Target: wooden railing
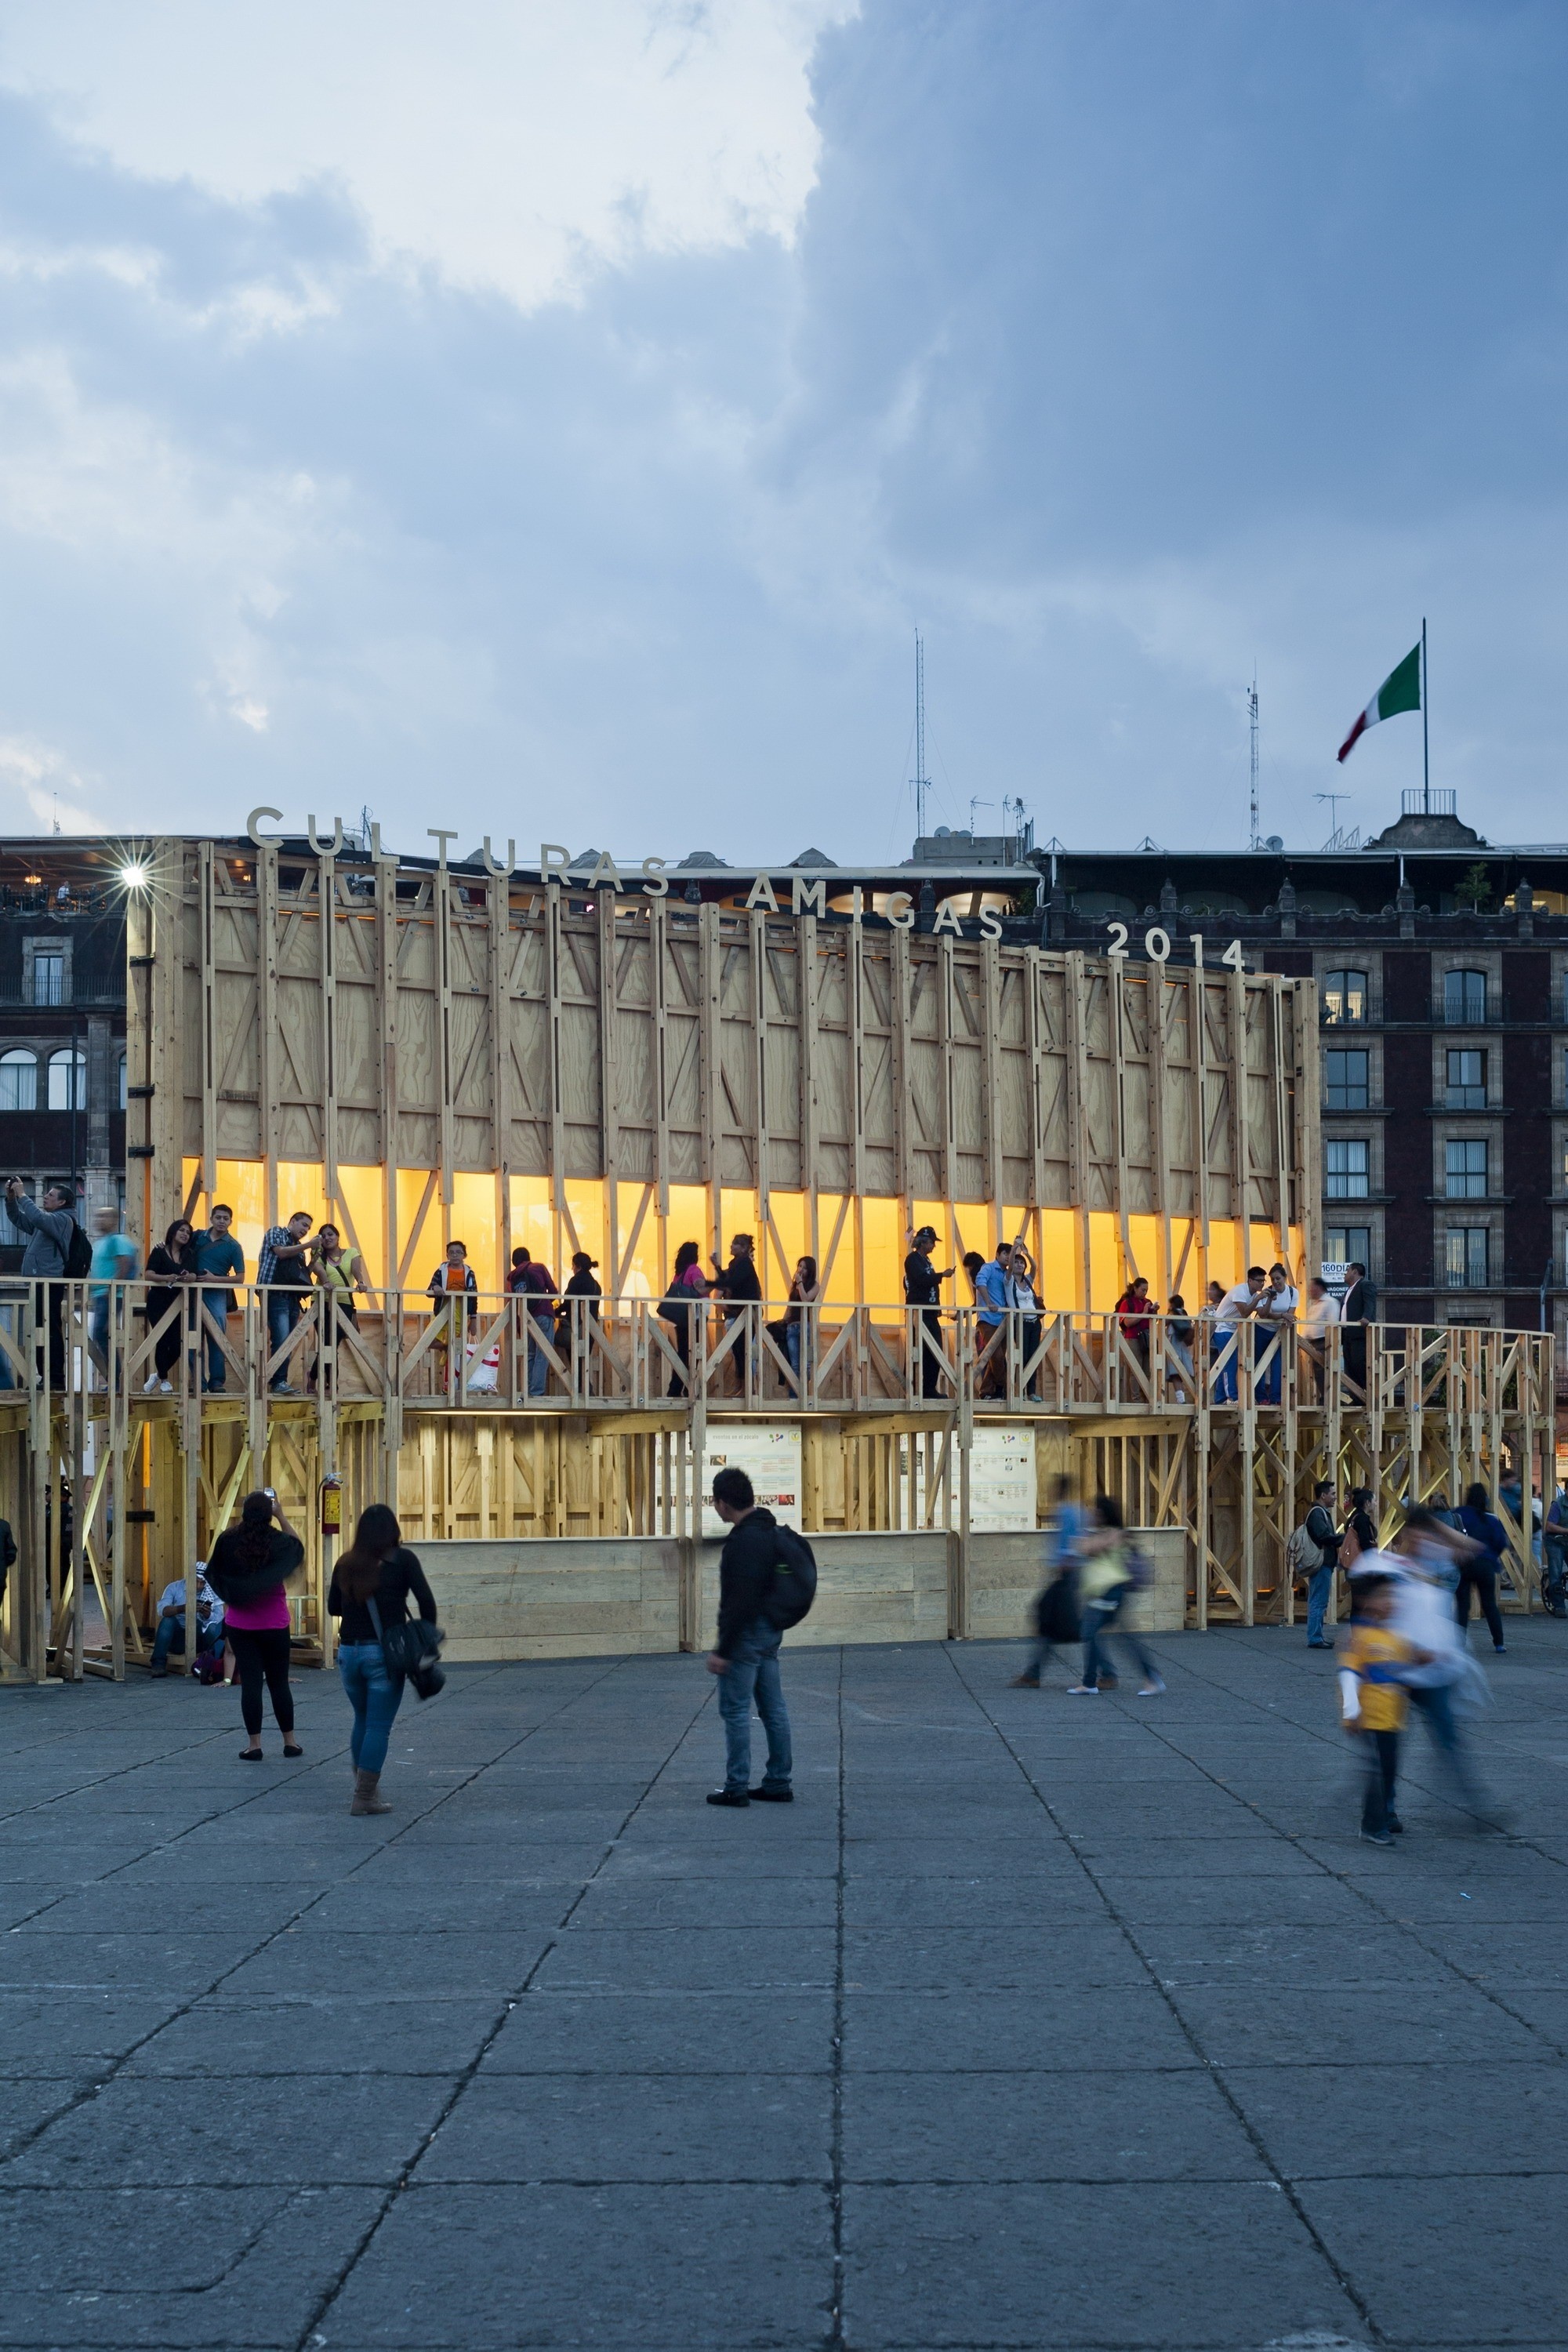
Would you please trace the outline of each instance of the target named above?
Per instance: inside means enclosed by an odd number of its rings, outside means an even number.
[[[649,1298],[568,1299],[540,1318],[521,1297],[378,1292],[346,1309],[336,1293],[234,1286],[235,1307],[221,1312],[222,1289],[199,1286],[150,1313],[146,1284],[27,1283],[0,1283],[0,1404],[132,1408],[219,1394],[263,1407],[271,1394],[432,1410],[652,1411],[690,1407],[815,1412],[972,1410],[984,1413],[1392,1414],[1415,1410],[1467,1419],[1552,1412],[1553,1370],[1551,1335],[1469,1327],[1385,1325],[1334,1328],[1311,1339],[1290,1325],[1246,1321],[1233,1332],[1199,1321],[1186,1334],[1164,1318],[1130,1328],[1114,1315],[924,1310],[899,1305],[814,1305],[693,1303],[684,1330]]]

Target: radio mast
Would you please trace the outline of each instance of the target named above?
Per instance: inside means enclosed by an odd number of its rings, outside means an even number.
[[[1249,849],[1255,851],[1260,848],[1258,795],[1259,738],[1258,694],[1256,672],[1248,695],[1250,751]]]
[[[926,772],[923,656],[923,641],[918,627],[915,633],[915,752],[916,776],[913,782],[916,805],[917,838],[924,837],[927,831],[926,816],[927,800],[931,786]]]

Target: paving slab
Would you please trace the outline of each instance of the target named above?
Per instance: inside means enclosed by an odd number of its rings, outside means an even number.
[[[140,1676],[55,1698],[0,1695],[0,2351],[510,2352],[571,2346],[641,2352],[960,2352],[1056,2347],[1062,2352],[1397,2352],[1566,2344],[1556,2248],[1568,2179],[1568,1843],[1555,1790],[1568,1646],[1533,1620],[1511,1629],[1480,1757],[1515,1829],[1487,1832],[1447,1802],[1421,1738],[1406,1753],[1408,1837],[1388,1853],[1362,1844],[1329,1663],[1278,1628],[1159,1638],[1166,1700],[1009,1691],[1018,1643],[785,1654],[800,1769],[793,1807],[708,1808],[722,1750],[712,1685],[689,1656],[454,1668],[439,1702],[399,1715],[384,1781],[391,1814],[349,1815],[343,1700],[328,1676],[297,1678],[304,1764],[237,1768],[232,1697]]]

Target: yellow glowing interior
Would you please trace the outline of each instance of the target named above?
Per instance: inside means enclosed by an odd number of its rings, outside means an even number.
[[[724,1187],[715,1205],[703,1187],[671,1187],[667,1218],[647,1207],[637,1228],[643,1186],[618,1187],[618,1245],[626,1265],[623,1296],[662,1297],[680,1242],[697,1241],[705,1266],[717,1233],[726,1245],[736,1233],[752,1234],[767,1297],[783,1300],[797,1258],[810,1253],[829,1265],[825,1297],[830,1305],[899,1303],[908,1237],[901,1201],[868,1194],[857,1204],[827,1192],[817,1196],[815,1249],[807,1195],[773,1192],[765,1224],[754,1193]],[[1206,1255],[1188,1220],[1172,1220],[1168,1242],[1162,1219],[1129,1216],[1125,1241],[1114,1212],[1006,1207],[1000,1217],[984,1204],[915,1201],[912,1221],[937,1229],[936,1265],[957,1267],[969,1249],[989,1257],[999,1238],[1022,1235],[1039,1261],[1038,1288],[1051,1309],[1106,1312],[1133,1274],[1145,1274],[1158,1300],[1179,1289],[1190,1313],[1200,1310],[1209,1278],[1229,1286],[1244,1271],[1241,1228],[1229,1221],[1211,1221]],[[455,1173],[447,1208],[429,1171],[401,1169],[396,1173],[396,1209],[403,1288],[424,1290],[452,1237],[464,1240],[481,1291],[500,1291],[505,1272],[500,1179],[481,1172]],[[595,1257],[601,1285],[612,1291],[608,1184],[601,1180],[567,1181],[558,1209],[548,1177],[510,1178],[510,1243],[527,1247],[563,1280],[574,1249]],[[330,1218],[360,1251],[373,1286],[395,1285],[400,1269],[387,1265],[384,1176],[379,1168],[342,1166],[334,1213],[320,1165],[280,1161],[276,1171],[279,1219],[303,1209],[317,1225]],[[267,1223],[267,1168],[261,1161],[218,1160],[215,1199],[229,1203],[252,1278]],[[1267,1264],[1279,1254],[1279,1237],[1271,1226],[1253,1224],[1247,1234],[1251,1261]],[[184,1161],[184,1191],[199,1223],[207,1210],[197,1160]],[[1301,1279],[1305,1235],[1293,1227],[1284,1255]],[[969,1303],[970,1290],[961,1275],[945,1296],[954,1303]]]

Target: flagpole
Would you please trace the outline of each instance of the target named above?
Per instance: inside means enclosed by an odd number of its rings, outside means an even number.
[[[1427,687],[1426,620],[1424,615],[1422,625],[1421,654],[1421,673],[1423,734],[1424,774],[1423,804],[1424,814],[1430,814],[1429,781],[1428,697]]]

